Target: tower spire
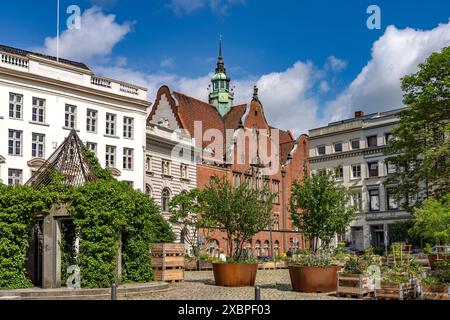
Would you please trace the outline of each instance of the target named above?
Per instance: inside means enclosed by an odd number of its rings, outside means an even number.
[[[219,47],[219,54],[216,68],[215,72],[218,73],[222,73],[226,74],[226,70],[225,68],[223,59],[222,54],[222,36],[220,36]]]

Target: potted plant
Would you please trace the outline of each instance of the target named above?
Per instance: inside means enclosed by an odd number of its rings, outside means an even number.
[[[381,262],[381,257],[374,255],[372,249],[367,249],[363,256],[351,256],[346,262],[342,271],[338,273],[338,280],[337,293],[340,295],[347,295],[356,296],[360,298],[375,291],[375,281],[379,273]]]
[[[311,293],[336,291],[337,277],[337,272],[342,268],[336,265],[330,253],[325,251],[310,252],[306,250],[304,252],[299,254],[293,259],[293,263],[288,267],[293,290],[295,291]]]
[[[428,257],[431,269],[434,270],[436,266],[436,261],[443,260],[450,261],[450,246],[440,245],[441,244],[450,243],[450,210],[448,210],[450,203],[450,193],[447,193],[439,199],[429,199],[424,201],[421,206],[413,210],[414,221],[413,226],[410,231],[411,234],[417,236],[423,236],[423,238],[435,241],[438,244],[435,248],[434,252],[429,252]]]
[[[291,193],[290,209],[293,225],[301,229],[312,243],[312,253],[300,254],[300,259],[289,266],[289,270],[293,289],[308,292],[325,292],[336,291],[337,285],[337,272],[341,269],[332,258],[328,251],[329,246],[336,234],[344,234],[354,216],[354,207],[348,207],[350,193],[344,187],[335,185],[331,174],[323,174],[319,173],[306,177],[303,183],[294,182]]]
[[[237,187],[233,187],[225,178],[220,179],[216,176],[210,185],[202,191],[202,219],[205,224],[212,225],[216,228],[222,230],[226,233],[227,249],[227,261],[213,263],[213,271],[216,285],[233,287],[242,286],[253,286],[255,282],[258,265],[257,260],[253,257],[244,249],[244,245],[257,233],[265,229],[271,222],[273,195],[266,190],[254,189],[244,183]]]

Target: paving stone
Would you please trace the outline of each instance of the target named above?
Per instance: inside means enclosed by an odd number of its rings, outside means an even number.
[[[219,287],[214,285],[213,271],[189,271],[185,273],[185,281],[182,283],[174,283],[170,285],[170,289],[162,292],[149,293],[134,297],[130,297],[130,299],[173,300],[254,300],[254,287],[237,288]],[[323,294],[311,294],[296,292],[292,291],[288,270],[285,269],[281,270],[258,270],[257,274],[256,283],[261,289],[261,299],[272,300],[344,300],[347,298],[336,297],[333,293]]]

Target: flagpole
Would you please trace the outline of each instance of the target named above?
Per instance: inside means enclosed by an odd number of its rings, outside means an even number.
[[[59,32],[60,28],[59,24],[60,16],[59,18],[60,12],[60,0],[57,0],[57,37],[56,41],[57,41],[56,47],[57,46],[56,50],[57,62],[59,62]]]

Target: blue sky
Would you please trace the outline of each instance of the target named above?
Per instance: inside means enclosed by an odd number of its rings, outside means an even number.
[[[401,107],[401,93],[399,89],[399,77],[415,71],[417,64],[432,52],[450,44],[450,2],[443,0],[411,1],[319,0],[315,1],[295,0],[266,1],[262,0],[157,0],[150,1],[128,0],[61,0],[62,56],[85,62],[98,73],[148,86],[152,98],[159,85],[164,84],[205,100],[209,74],[214,68],[219,36],[223,36],[224,56],[227,69],[235,84],[238,102],[247,102],[251,96],[251,87],[256,83],[259,87],[268,118],[276,125],[299,133],[332,120],[349,116],[357,109],[369,112]],[[36,1],[16,1],[9,5],[9,10],[0,10],[0,43],[54,54],[56,0],[42,1],[36,6]],[[83,15],[80,30],[65,31],[66,9],[71,4],[79,5]],[[367,6],[377,4],[381,10],[381,30],[369,30],[366,26]]]

